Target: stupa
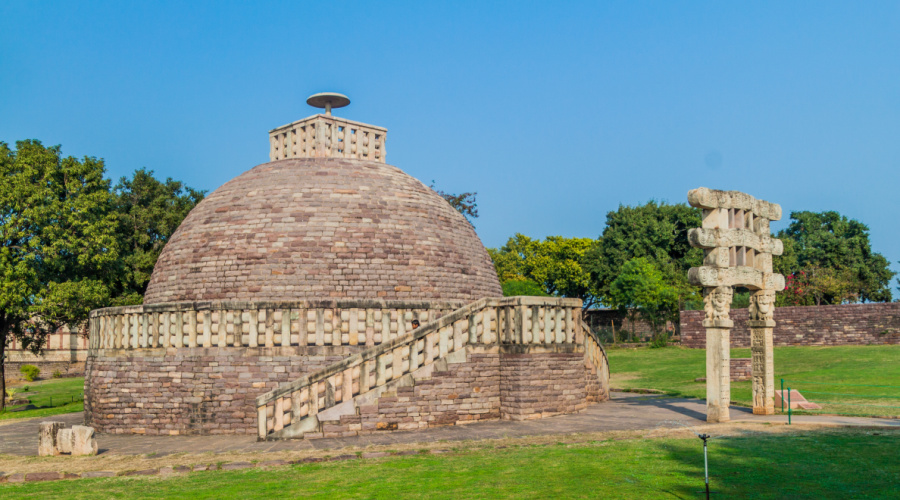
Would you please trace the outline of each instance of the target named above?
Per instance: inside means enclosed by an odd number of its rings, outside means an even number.
[[[270,162],[258,165],[215,190],[192,210],[162,250],[141,306],[92,311],[90,347],[86,370],[86,420],[100,431],[158,434],[259,433],[260,438],[325,436],[455,423],[460,421],[520,417],[575,411],[605,396],[606,364],[599,342],[582,328],[579,300],[551,298],[503,298],[494,267],[472,225],[443,198],[416,179],[385,162],[387,129],[333,116],[331,111],[350,104],[345,95],[326,93],[311,96],[307,102],[326,111],[269,131]],[[504,410],[500,374],[503,343],[520,345],[517,352],[557,356],[550,372],[575,362],[579,390],[551,396],[558,411]],[[433,398],[421,396],[401,420],[373,410],[367,422],[358,407],[378,405],[379,398],[438,376],[450,387],[472,386],[469,396],[438,410]],[[476,373],[495,377],[476,380]]]

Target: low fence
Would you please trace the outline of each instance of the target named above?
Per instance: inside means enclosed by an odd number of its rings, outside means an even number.
[[[775,346],[819,346],[900,344],[900,302],[886,303],[847,304],[843,305],[783,307],[775,308],[774,317],[776,324],[773,341]],[[702,325],[705,311],[680,311],[681,342],[684,347],[705,348],[705,329]],[[735,325],[731,331],[731,347],[750,347],[749,313],[747,309],[733,309],[729,314]]]
[[[187,302],[100,309],[90,312],[90,349],[136,349],[214,347],[335,346],[377,345],[412,331],[414,319],[424,324],[463,306],[465,302],[351,301],[251,302]]]

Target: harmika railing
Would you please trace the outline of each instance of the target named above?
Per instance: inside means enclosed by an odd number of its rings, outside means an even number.
[[[545,346],[570,343],[585,344],[588,358],[598,369],[598,377],[608,378],[608,368],[602,348],[593,334],[585,335],[581,318],[581,301],[577,299],[530,297],[512,297],[500,299],[482,299],[428,323],[406,335],[353,355],[322,370],[281,386],[256,398],[260,440],[301,421],[315,417],[321,412],[429,365],[466,345],[485,344],[511,344]],[[303,426],[312,431],[315,425]]]
[[[313,157],[325,158],[330,157],[375,161],[384,163],[386,154],[386,137],[387,129],[337,117],[318,114],[277,128],[270,131],[270,160],[274,161],[288,158]]]
[[[417,320],[424,324],[461,307],[466,302],[458,301],[435,302],[326,300],[321,301],[267,302],[189,302],[109,308],[91,311],[89,349],[139,349],[162,348],[312,346],[374,346],[405,335],[412,330],[412,321]]]

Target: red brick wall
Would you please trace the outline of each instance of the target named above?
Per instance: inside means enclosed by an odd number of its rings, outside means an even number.
[[[752,358],[730,358],[730,381],[737,381],[750,380],[752,376]]]
[[[799,345],[831,346],[838,345],[900,344],[900,302],[825,306],[783,307],[775,308],[774,344],[778,346]],[[705,330],[702,325],[704,311],[681,311],[681,341],[683,346],[694,348],[705,348]],[[731,319],[735,322],[731,334],[731,347],[749,347],[750,333],[747,324],[749,316],[747,309],[731,310]]]

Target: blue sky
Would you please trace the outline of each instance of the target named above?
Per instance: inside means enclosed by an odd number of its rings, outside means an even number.
[[[209,191],[268,158],[267,130],[314,113],[304,102],[309,94],[330,90],[348,94],[354,103],[337,114],[388,128],[388,162],[447,191],[477,191],[480,214],[475,226],[487,246],[500,246],[513,234],[598,237],[607,212],[622,204],[638,204],[654,199],[680,203],[694,186],[741,190],[781,204],[785,212],[835,210],[870,225],[874,249],[900,265],[900,2],[575,2],[67,2],[3,1],[0,5],[0,141],[38,138],[46,144],[61,144],[65,154],[103,157],[113,179],[143,166]]]

